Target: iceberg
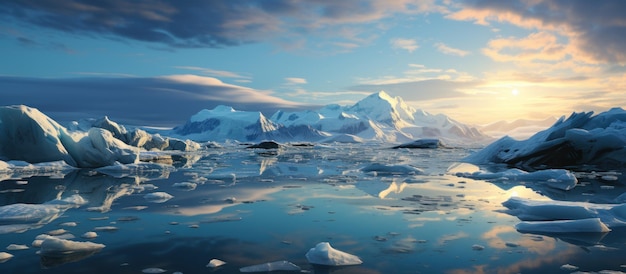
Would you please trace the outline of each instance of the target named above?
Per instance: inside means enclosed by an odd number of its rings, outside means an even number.
[[[96,253],[105,247],[106,245],[89,242],[80,242],[62,239],[48,235],[41,243],[40,249],[38,253],[41,257],[42,264],[47,267],[52,267],[71,262],[79,261]]]
[[[218,267],[226,264],[227,263],[223,261],[218,259],[211,259],[207,265],[205,266],[208,267],[212,268],[216,268]]]
[[[175,197],[165,192],[153,192],[155,193],[150,193],[143,196],[144,198],[145,199],[151,202],[156,203],[163,203]]]
[[[475,164],[501,163],[527,170],[551,168],[579,167],[583,165],[590,165],[608,169],[618,167],[623,167],[626,163],[626,111],[620,108],[614,108],[593,117],[593,112],[572,113],[566,120],[563,116],[551,127],[534,135],[524,141],[519,141],[507,136],[503,137],[477,152],[465,158],[464,161]]]
[[[599,218],[586,218],[588,219],[568,220],[540,221],[525,221],[520,223],[515,226],[518,231],[523,232],[548,233],[603,233],[611,231]]]
[[[414,141],[402,144],[392,147],[394,149],[404,148],[417,149],[429,149],[444,148],[446,147],[442,141],[438,139],[419,139]]]
[[[363,264],[360,258],[354,255],[335,249],[327,242],[319,242],[315,247],[310,249],[305,255],[308,261],[312,264],[332,266],[341,266],[354,265]]]
[[[251,272],[260,272],[283,271],[300,271],[301,268],[294,264],[288,261],[274,261],[276,262],[271,262],[260,264],[245,267],[239,268],[240,272],[248,273]]]
[[[38,110],[22,105],[0,107],[0,158],[11,160],[21,160],[31,163],[52,162],[61,160],[72,166],[90,168],[105,166],[118,162],[125,164],[138,162],[138,149],[128,145],[113,137],[110,131],[93,127],[87,132],[71,132]]]

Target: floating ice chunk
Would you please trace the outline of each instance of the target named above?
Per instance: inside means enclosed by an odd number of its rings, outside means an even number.
[[[599,218],[588,218],[590,219],[566,220],[542,221],[528,221],[522,222],[516,225],[516,229],[521,232],[533,232],[556,233],[585,233],[587,232],[604,233],[611,231]]]
[[[41,248],[39,252],[40,256],[60,257],[70,255],[74,253],[94,253],[100,250],[106,246],[104,245],[91,242],[81,242],[61,239],[54,237],[46,237],[41,244]]]
[[[175,197],[165,192],[153,192],[155,193],[150,193],[143,196],[144,198],[145,199],[151,202],[156,203],[163,203]]]
[[[118,227],[112,226],[103,226],[99,227],[95,227],[94,230],[97,231],[117,231],[118,229]]]
[[[288,261],[274,261],[276,262],[271,262],[260,264],[245,267],[239,268],[240,272],[259,272],[282,271],[300,271],[301,268],[294,264]]]
[[[569,264],[565,264],[561,266],[560,269],[568,271],[575,271],[579,269],[579,267]]]
[[[0,252],[0,263],[3,263],[9,260],[13,257],[15,257],[11,254],[6,252]]]
[[[362,172],[374,172],[378,174],[387,175],[399,174],[404,175],[417,175],[424,174],[424,170],[408,165],[387,165],[378,163],[374,163],[369,165],[362,168],[361,169]]]
[[[56,236],[64,234],[66,234],[68,231],[64,229],[55,229],[57,230],[53,230],[46,233],[47,234],[52,236]]]
[[[188,191],[196,189],[197,185],[196,183],[186,182],[181,182],[179,183],[175,183],[174,182],[173,187],[181,190],[186,190]]]
[[[516,216],[521,220],[526,221],[546,221],[553,220],[576,219],[580,219],[593,218],[597,216],[597,211],[593,209],[585,204],[573,202],[555,201],[535,201],[516,197],[512,197],[502,204],[509,209],[503,212]]]
[[[92,239],[98,237],[97,233],[92,231],[88,232],[87,232],[80,236],[83,238],[90,239]]]
[[[472,250],[481,251],[485,249],[485,247],[481,245],[475,244],[473,245],[472,246]]]
[[[145,268],[147,269],[143,269],[142,272],[148,274],[154,274],[163,273],[168,271],[160,268]]]
[[[7,250],[24,250],[29,248],[29,247],[25,245],[11,244],[6,247]]]
[[[59,224],[60,226],[71,227],[76,227],[77,225],[77,223],[75,222],[67,222]]]
[[[315,247],[310,249],[305,255],[308,261],[313,264],[326,265],[335,266],[352,265],[363,264],[360,258],[354,255],[335,249],[327,242],[319,242]]]
[[[218,259],[211,259],[207,265],[205,267],[216,268],[225,264],[227,263],[223,261]]]

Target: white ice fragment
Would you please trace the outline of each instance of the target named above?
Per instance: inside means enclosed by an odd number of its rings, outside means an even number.
[[[481,251],[485,249],[485,247],[481,245],[475,244],[473,245],[472,246],[472,250]]]
[[[163,203],[175,197],[165,192],[153,192],[155,193],[150,193],[143,196],[144,198],[150,202],[157,203]]]
[[[218,259],[211,259],[207,265],[205,267],[216,268],[225,264],[227,263],[223,261]]]
[[[11,259],[13,256],[12,254],[5,252],[0,252],[0,263],[3,263]]]
[[[102,226],[98,227],[95,227],[94,230],[97,231],[117,231],[118,229],[117,227],[113,226]]]
[[[35,239],[37,240],[34,240],[31,244],[32,247],[39,248],[41,245],[43,241],[44,240]]]
[[[83,238],[90,239],[92,239],[98,237],[97,233],[92,231],[88,231],[90,232],[87,232],[80,236]]]
[[[91,242],[81,242],[61,239],[54,237],[49,237],[43,240],[39,254],[42,256],[48,256],[52,257],[67,256],[76,253],[87,253],[96,252],[100,250],[106,246],[104,245]]]
[[[156,268],[152,267],[154,268],[147,268],[142,270],[143,273],[150,274],[154,274],[163,273],[167,271],[165,270],[160,268]]]
[[[614,175],[605,175],[601,177],[602,180],[609,181],[614,181],[618,180],[618,177]]]
[[[579,269],[579,267],[569,264],[565,264],[561,266],[560,269],[570,271],[574,271],[578,269]]]
[[[47,234],[52,236],[56,236],[64,234],[68,232],[67,230],[63,229],[56,229],[58,230],[53,230],[46,233]]]
[[[557,233],[589,233],[593,232],[598,233],[605,233],[611,231],[599,218],[587,218],[589,219],[567,220],[539,221],[530,221],[522,222],[516,225],[516,229],[521,232],[534,232]]]
[[[239,268],[240,272],[247,272],[245,273],[254,272],[259,272],[282,271],[300,271],[301,268],[294,264],[288,261],[274,261],[276,262],[271,262],[260,264],[245,267]]]
[[[7,250],[24,250],[30,248],[26,245],[11,244],[6,247]]]
[[[121,209],[128,210],[134,210],[138,211],[148,208],[147,206],[132,206],[128,207],[125,207]]]
[[[354,255],[335,249],[327,242],[319,242],[315,247],[310,249],[305,255],[308,261],[313,264],[326,265],[335,266],[352,265],[363,264],[360,258]]]
[[[182,182],[178,183],[174,183],[172,186],[175,188],[182,190],[190,191],[196,189],[197,185],[196,183],[186,182]]]
[[[67,222],[59,224],[60,226],[71,227],[76,227],[77,225],[77,223],[75,222]]]

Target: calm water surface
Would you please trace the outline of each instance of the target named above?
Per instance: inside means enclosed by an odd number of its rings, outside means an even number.
[[[271,152],[231,147],[174,157],[174,168],[124,172],[107,175],[93,170],[84,170],[44,173],[39,171],[7,178],[0,183],[0,206],[18,203],[39,204],[77,194],[87,200],[87,204],[66,210],[59,215],[17,232],[4,231],[0,236],[0,250],[14,254],[13,258],[0,264],[0,273],[140,273],[147,268],[160,268],[169,273],[239,273],[240,267],[287,259],[309,273],[568,273],[574,271],[560,269],[563,264],[577,265],[579,271],[624,270],[626,233],[618,231],[600,235],[536,235],[518,233],[514,227],[520,220],[502,212],[502,202],[512,196],[579,201],[610,199],[626,191],[618,180],[609,187],[599,187],[597,182],[580,186],[569,192],[540,188],[531,182],[520,184],[492,183],[456,177],[450,172],[473,167],[455,164],[459,159],[471,153],[472,149],[395,150],[363,145],[343,145],[330,147],[293,147]],[[78,241],[90,241],[107,245],[100,252],[80,257],[56,258],[40,257],[31,245],[36,236],[63,228]],[[342,267],[315,267],[307,262],[304,254],[319,242],[328,242],[337,249],[359,256],[364,261],[362,265]],[[425,175],[403,174],[363,173],[359,169],[372,163],[415,166],[425,171]],[[154,192],[165,192],[175,196],[167,201],[150,201],[143,196]],[[205,267],[213,257],[228,263],[215,269]],[[5,250],[9,244],[22,244],[31,247],[25,250]],[[97,231],[98,238],[84,240],[80,235],[89,231]],[[175,184],[184,182],[196,184],[195,189]],[[12,225],[4,221],[0,227]]]

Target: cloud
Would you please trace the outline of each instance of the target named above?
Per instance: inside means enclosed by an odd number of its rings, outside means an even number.
[[[188,0],[184,1],[172,0],[141,0],[137,1],[117,0],[84,0],[50,1],[6,0],[0,7],[0,20],[13,23],[16,21],[81,36],[95,36],[117,39],[121,38],[139,41],[163,44],[173,48],[219,48],[266,41],[273,41],[279,44],[288,41],[298,41],[308,36],[328,37],[341,45],[350,45],[356,42],[360,43],[370,35],[372,27],[381,20],[399,14],[413,14],[446,10],[433,0],[416,2],[409,0],[397,0],[335,1],[318,0],[306,1],[299,0],[287,1],[247,0]],[[346,29],[350,29],[351,36],[341,35]]]
[[[250,80],[251,78],[252,77],[242,75],[234,72],[222,70],[216,70],[208,68],[199,67],[191,66],[176,66],[175,68],[194,71],[208,76],[224,78],[238,78],[246,80]]]
[[[409,51],[407,52],[412,52],[418,48],[419,48],[417,41],[413,39],[395,38],[390,41],[390,43],[394,49],[403,49]]]
[[[435,46],[438,51],[448,55],[460,56],[462,57],[467,55],[471,53],[468,51],[463,50],[455,48],[450,47],[443,43],[436,43]]]
[[[586,62],[594,62],[626,65],[626,10],[626,1],[587,1],[583,0],[563,1],[553,1],[545,0],[525,1],[519,0],[513,1],[481,0],[479,1],[463,1],[459,9],[446,16],[451,19],[473,21],[478,24],[489,25],[493,22],[507,23],[529,29],[553,32],[567,37],[568,41],[576,50],[576,57]]]
[[[494,39],[489,41],[487,48],[483,49],[483,53],[495,61],[506,62],[515,62],[556,61],[563,60],[568,57],[567,45],[559,43],[556,36],[546,32],[533,33],[526,37],[522,38],[513,38],[515,37]]]
[[[476,82],[462,82],[437,79],[429,79],[427,80],[421,80],[405,82],[382,84],[365,84],[349,87],[349,90],[356,91],[364,91],[373,92],[383,90],[391,94],[402,97],[405,101],[420,101],[447,98],[447,99],[464,97],[468,95],[460,90],[473,87],[479,84]]]
[[[280,109],[307,108],[304,105],[284,100],[273,96],[268,92],[224,83],[219,79],[194,75],[169,75],[167,76],[142,78],[138,77],[127,77],[117,78],[113,77],[49,79],[45,78],[0,77],[0,101],[3,105],[22,104],[37,108],[55,119],[62,121],[76,120],[82,118],[108,116],[119,122],[140,125],[170,126],[182,124],[191,116],[202,109],[211,109],[220,104],[231,106],[238,110],[259,111],[269,115]]]
[[[306,84],[307,82],[307,80],[303,78],[289,77],[290,78],[285,78],[286,82],[286,85],[293,85]]]

